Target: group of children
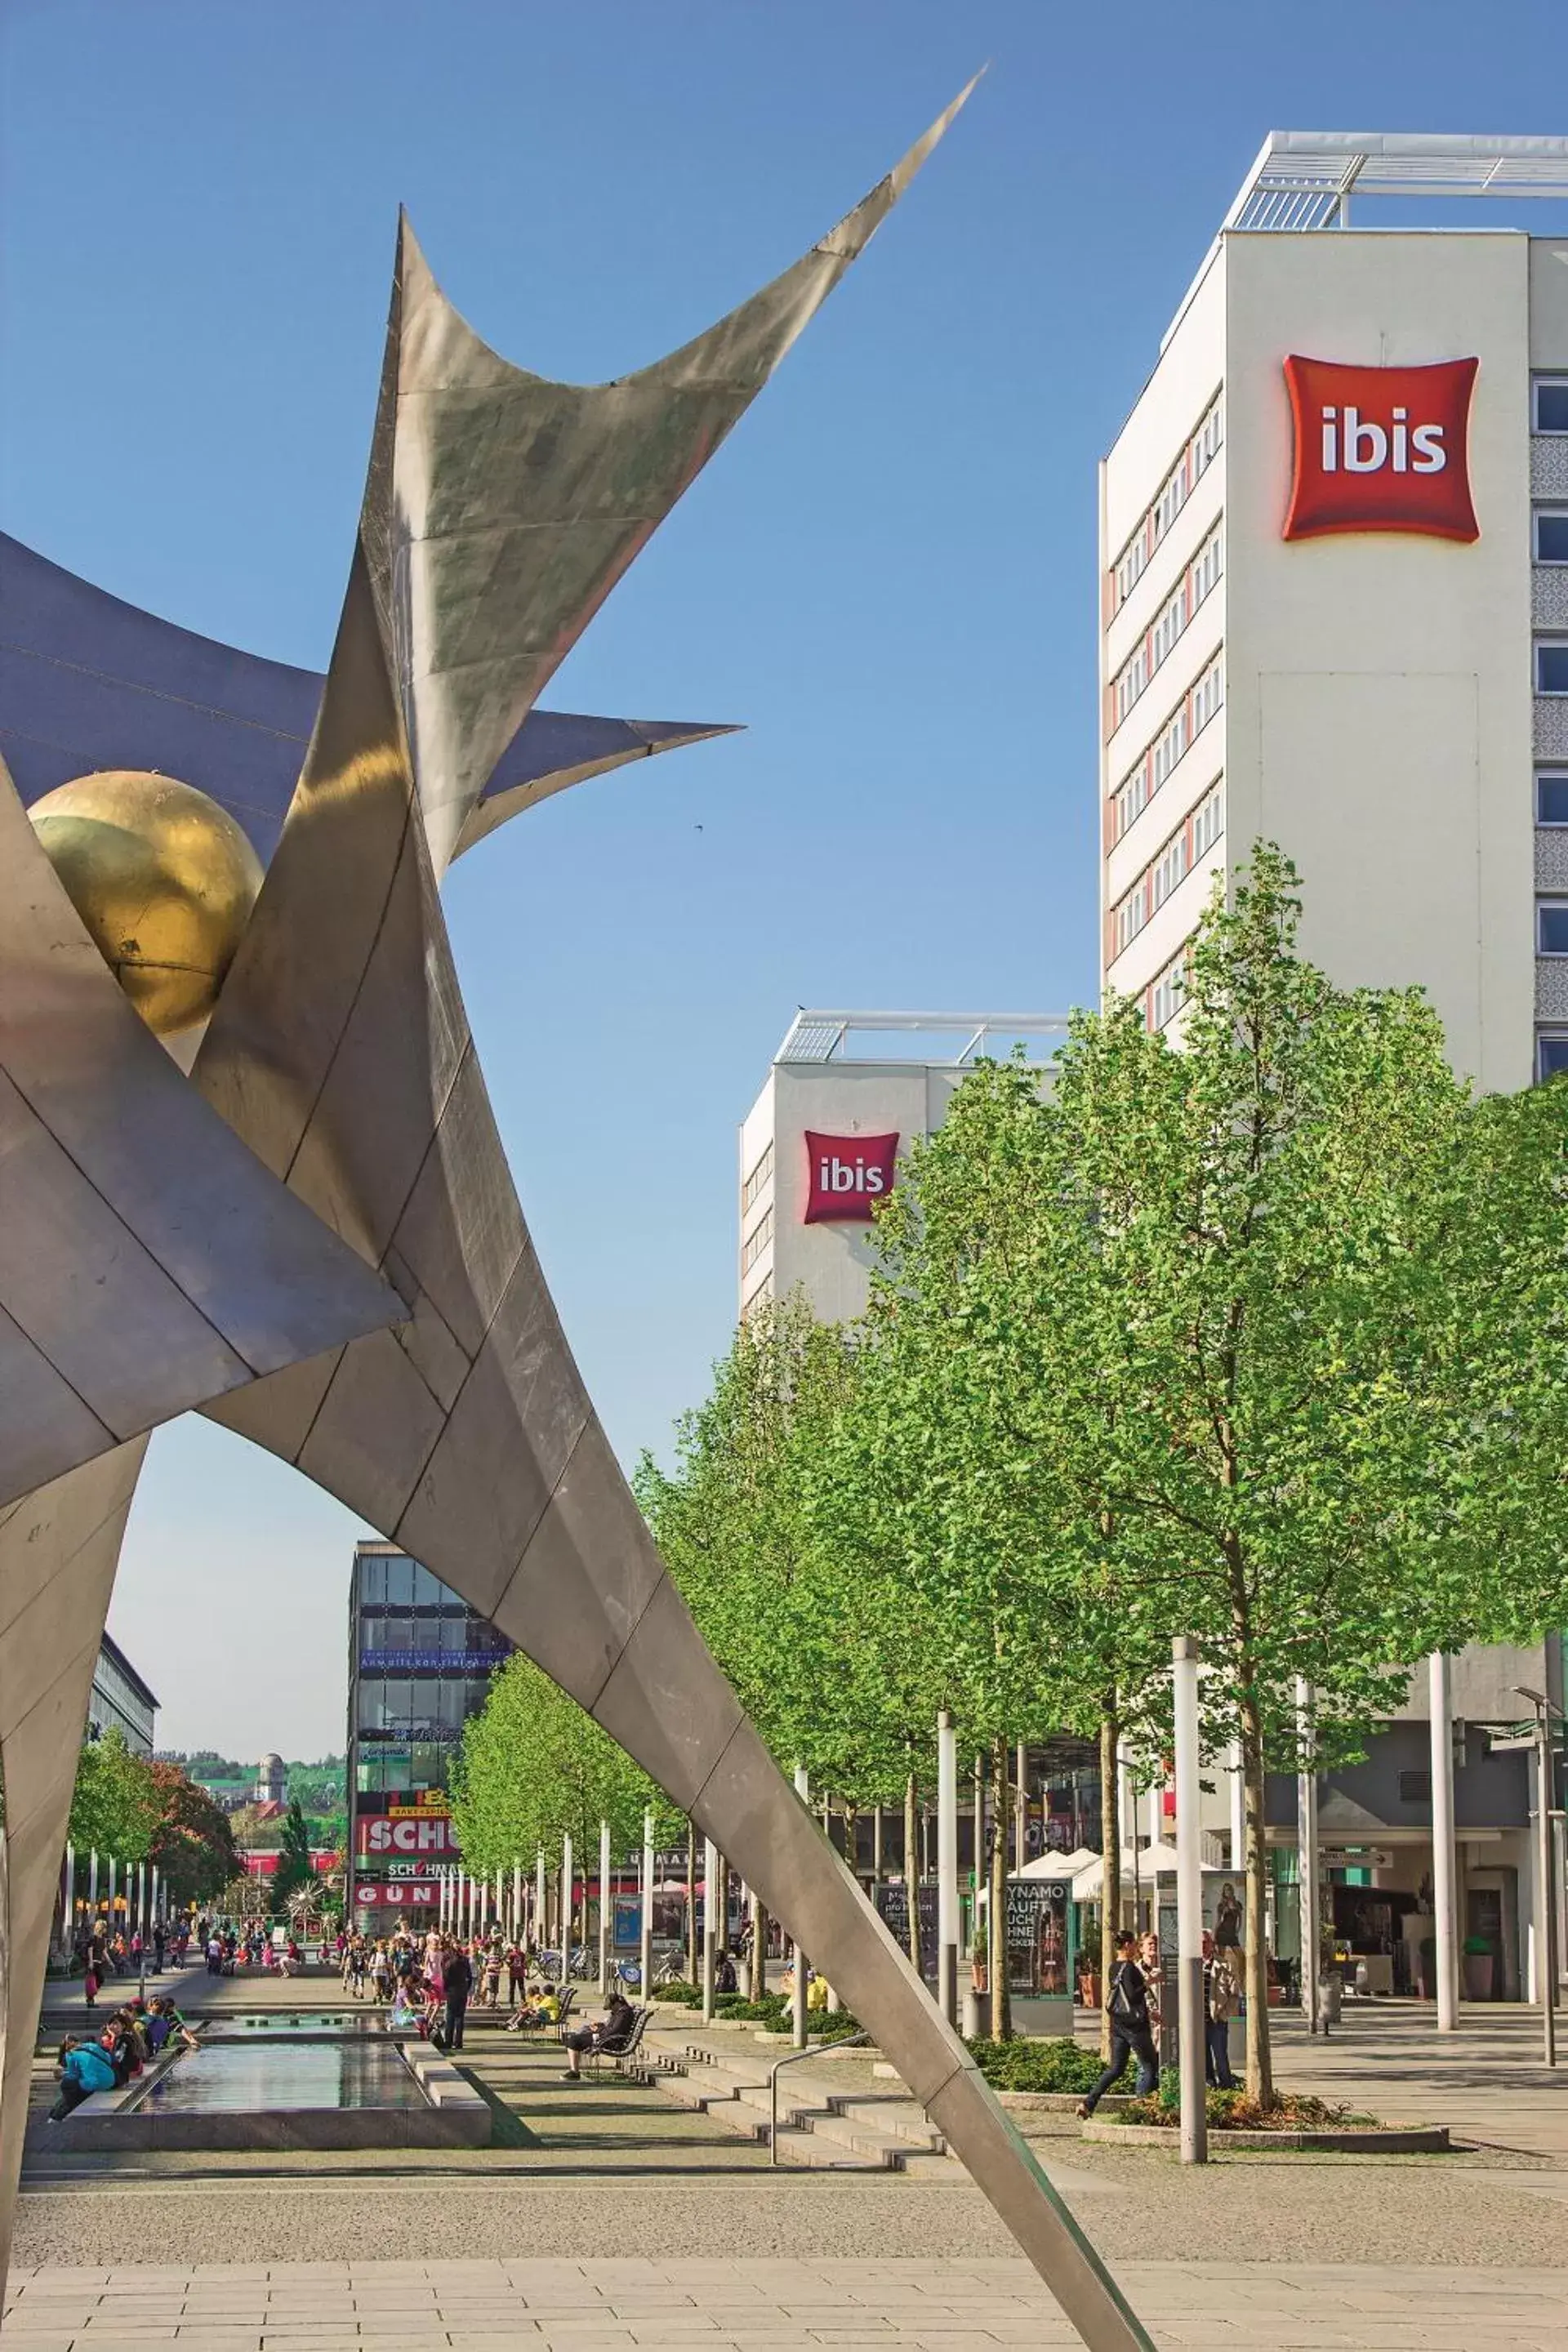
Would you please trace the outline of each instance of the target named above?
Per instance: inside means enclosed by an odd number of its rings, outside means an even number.
[[[174,2000],[166,1996],[154,1995],[144,2005],[133,2000],[114,2011],[95,2037],[67,2034],[60,2042],[56,2068],[61,2085],[48,2120],[60,2123],[90,2095],[124,2087],[153,2058],[168,2048],[196,2047],[195,2039]]]

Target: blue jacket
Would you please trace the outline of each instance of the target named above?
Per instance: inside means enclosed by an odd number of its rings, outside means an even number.
[[[68,2053],[63,2063],[63,2074],[79,2083],[85,2091],[90,2093],[112,2090],[116,2087],[114,2070],[107,2052],[97,2042],[81,2042]]]

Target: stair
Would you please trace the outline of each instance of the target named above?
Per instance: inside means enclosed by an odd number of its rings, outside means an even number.
[[[913,2177],[952,2179],[956,2168],[942,2139],[913,2101],[890,2095],[831,2094],[821,2080],[801,2080],[802,2070],[792,2069],[781,2079],[777,2155],[809,2168],[897,2171]],[[662,2094],[765,2147],[771,2133],[771,2097],[767,2066],[742,2051],[716,2049],[693,2041],[673,2043],[649,2038],[649,2063]]]

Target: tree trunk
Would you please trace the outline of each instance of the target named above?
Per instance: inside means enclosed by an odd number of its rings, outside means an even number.
[[[688,1922],[688,1955],[687,1981],[695,1984],[700,1980],[700,1949],[698,1930],[696,1903],[696,1833],[694,1824],[689,1818],[688,1824],[686,1886]]]
[[[904,1878],[907,1899],[909,1956],[918,1977],[921,1973],[920,1923],[920,1874],[918,1846],[919,1822],[919,1798],[917,1776],[911,1768],[906,1782],[904,1814]]]
[[[1264,1766],[1262,1724],[1258,1708],[1251,1696],[1244,1696],[1240,1706],[1245,1796],[1246,1860],[1246,1939],[1245,1969],[1247,2016],[1246,2089],[1250,2099],[1266,2107],[1274,2103],[1268,1997],[1268,1984],[1266,1921],[1267,1853],[1264,1806]]]
[[[768,1916],[758,1895],[753,1890],[751,1895],[751,1912],[752,1933],[749,1990],[749,1998],[754,2004],[762,2000],[766,1990],[765,1960],[768,1928]]]
[[[858,1807],[853,1801],[847,1798],[841,1801],[845,1859],[851,1873],[858,1882]]]
[[[1009,1751],[1006,1740],[999,1736],[993,1743],[991,1762],[993,1816],[989,1859],[989,1915],[988,1963],[993,2038],[1001,2041],[1012,2038],[1010,1995],[1007,1981],[1006,1890],[1009,1801]]]
[[[1100,1759],[1102,1831],[1101,1854],[1102,1873],[1100,1975],[1102,2004],[1100,2041],[1102,2058],[1110,2061],[1110,2019],[1106,2002],[1116,1966],[1116,1937],[1121,1927],[1121,1852],[1119,1718],[1113,1696],[1105,1708],[1100,1727]]]

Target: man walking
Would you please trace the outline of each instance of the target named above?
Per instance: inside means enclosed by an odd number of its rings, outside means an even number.
[[[1150,2016],[1148,1981],[1135,1957],[1137,1940],[1131,1931],[1122,1931],[1116,1938],[1117,1960],[1107,1990],[1105,2007],[1110,2024],[1110,2057],[1095,2085],[1076,2110],[1080,2119],[1090,2118],[1102,2096],[1124,2074],[1131,2056],[1138,2059],[1136,2095],[1145,2096],[1158,2087],[1160,2071]]]
[[[464,2019],[473,1979],[471,1964],[461,1944],[455,1944],[443,1954],[442,1981],[445,2002],[445,2047],[448,2053],[463,2047]]]

